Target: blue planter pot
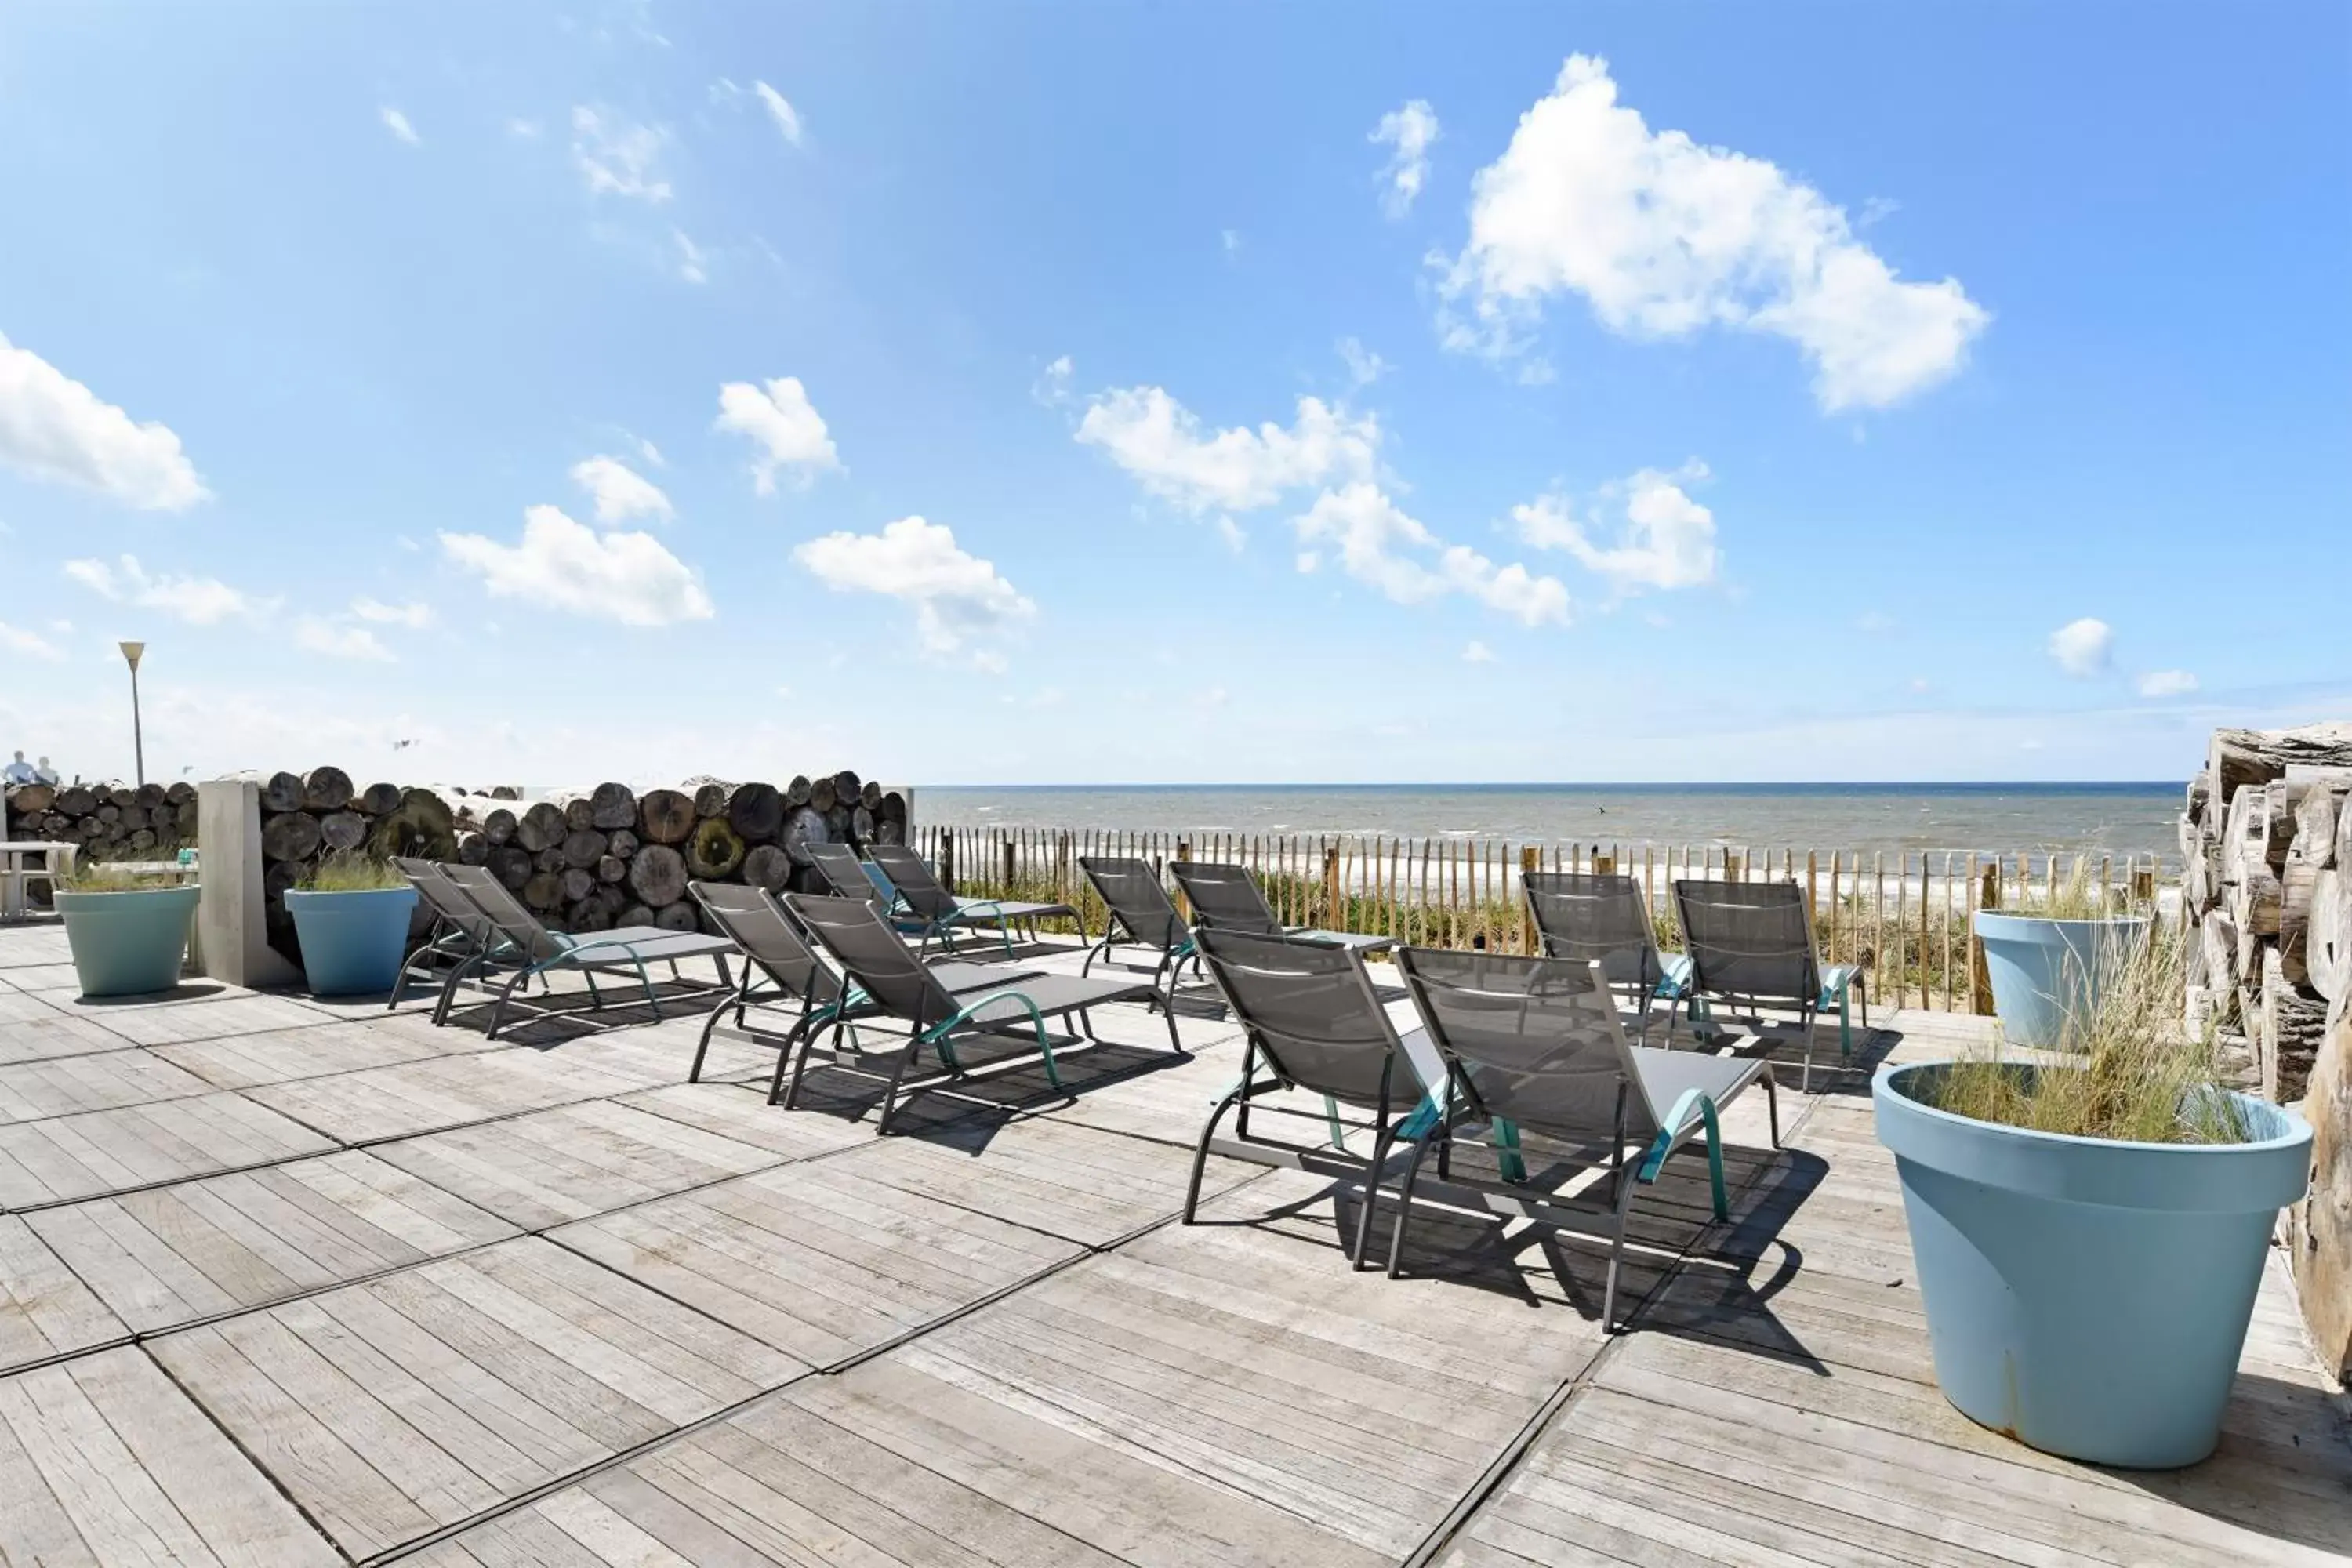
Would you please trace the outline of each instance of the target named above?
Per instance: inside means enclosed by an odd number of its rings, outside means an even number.
[[[2088,1020],[2105,981],[2146,938],[2150,921],[2143,915],[2095,920],[2055,920],[1979,910],[1973,916],[1974,931],[1983,944],[1996,1012],[2005,1037],[2013,1044],[2046,1049],[2060,1045],[2069,1017]]]
[[[2166,1145],[2072,1137],[1975,1121],[1920,1102],[1948,1063],[1880,1069],[1873,1083],[1877,1138],[1895,1154],[1939,1386],[1969,1417],[2042,1450],[2094,1463],[2162,1469],[2197,1463],[2215,1448],[2278,1211],[2305,1189],[2312,1130],[2298,1118],[2262,1100],[2236,1095],[2257,1141],[2235,1145]]]
[[[111,892],[57,891],[54,900],[66,926],[71,954],[83,996],[100,998],[167,992],[179,984],[199,888],[190,885]]]
[[[294,924],[308,985],[314,994],[331,996],[376,994],[391,991],[400,970],[417,893],[413,887],[351,891],[288,891],[283,899]]]

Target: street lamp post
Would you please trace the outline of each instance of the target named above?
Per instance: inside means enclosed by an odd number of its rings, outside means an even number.
[[[130,669],[133,709],[134,751],[136,782],[141,787],[144,784],[143,751],[137,679],[139,667],[145,645],[142,641],[123,640],[118,644]]]

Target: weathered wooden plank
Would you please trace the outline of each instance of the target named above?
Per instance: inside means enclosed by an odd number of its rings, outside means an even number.
[[[0,1562],[186,1564],[324,1564],[338,1562],[332,1551],[140,1351],[126,1346],[0,1380]]]
[[[224,1092],[0,1127],[0,1206],[14,1208],[75,1199],[327,1152],[332,1142],[239,1094]]]
[[[559,1229],[553,1238],[814,1365],[829,1365],[961,1307],[1080,1250],[1073,1244],[874,1181],[836,1158],[782,1167]]]
[[[381,1157],[526,1228],[535,1229],[593,1215],[717,1180],[761,1169],[793,1157],[774,1145],[797,1143],[799,1153],[817,1153],[850,1140],[865,1142],[870,1134],[825,1118],[791,1116],[764,1107],[756,1096],[723,1086],[709,1086],[713,1094],[751,1101],[762,1114],[764,1144],[739,1141],[656,1112],[644,1100],[595,1101],[377,1146]]]
[[[0,1215],[0,1370],[83,1350],[127,1337],[127,1328],[43,1241],[22,1217]]]
[[[644,1088],[639,1076],[612,1073],[583,1061],[567,1061],[559,1068],[530,1048],[516,1047],[268,1085],[247,1092],[254,1099],[349,1143],[386,1141]]]
[[[74,1055],[0,1066],[0,1124],[136,1105],[205,1092],[210,1086],[191,1074],[142,1050],[119,1049],[104,1053]]]
[[[34,998],[0,993],[0,1063],[26,1062],[122,1050],[125,1043],[110,1030],[85,1017],[70,1016],[49,1008]]]
[[[289,1080],[387,1066],[484,1048],[480,1037],[455,1030],[434,1030],[367,1022],[333,1023],[321,1021],[313,1026],[231,1036],[197,1042],[163,1045],[153,1048],[153,1054],[190,1071],[218,1089],[242,1089]]]
[[[195,1000],[133,1001],[129,1002],[74,1000],[68,1010],[98,1022],[132,1045],[153,1047],[286,1029],[315,1027],[331,1021],[328,1015],[294,998],[231,990]]]
[[[841,1157],[859,1176],[1096,1247],[1180,1211],[1192,1164],[1192,1151],[1174,1143],[1136,1138],[1045,1118],[976,1119],[914,1139],[883,1141]],[[1204,1175],[1203,1194],[1212,1196],[1259,1173],[1260,1168],[1216,1157]]]
[[[40,1211],[30,1217],[32,1227],[139,1332],[151,1332],[212,1314],[248,1308],[513,1235],[514,1227],[416,1177],[358,1151],[232,1174]]]
[[[643,1439],[791,1380],[802,1364],[546,1243],[525,1238],[155,1341],[154,1351],[351,1552],[366,1555],[464,1519]]]

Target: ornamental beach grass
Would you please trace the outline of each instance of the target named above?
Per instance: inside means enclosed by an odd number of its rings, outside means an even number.
[[[2171,922],[2157,920],[2122,962],[2109,968],[2096,1005],[2086,1016],[2069,1016],[2056,1051],[2030,1053],[2030,1059],[2005,1058],[2000,1045],[1967,1056],[1933,1079],[1922,1098],[1939,1110],[1983,1121],[2070,1136],[2158,1143],[2213,1144],[2251,1141],[2242,1107],[2217,1082],[2215,1037],[2210,1030],[2191,1036],[2183,1026],[2185,963],[2183,938]]]
[[[349,892],[386,890],[407,888],[410,884],[404,872],[387,862],[358,851],[338,851],[325,856],[305,879],[297,883],[295,890],[306,892]]]

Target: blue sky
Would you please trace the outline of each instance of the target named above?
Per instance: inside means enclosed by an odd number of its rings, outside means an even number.
[[[469,782],[779,775],[840,766],[915,782],[2170,777],[2189,772],[2213,723],[2279,724],[2352,712],[2352,626],[2341,612],[2352,501],[2352,13],[2340,6],[1868,6],[631,5],[16,7],[0,24],[0,740],[92,775],[129,771],[121,637],[142,637],[151,773],[310,764]]]

